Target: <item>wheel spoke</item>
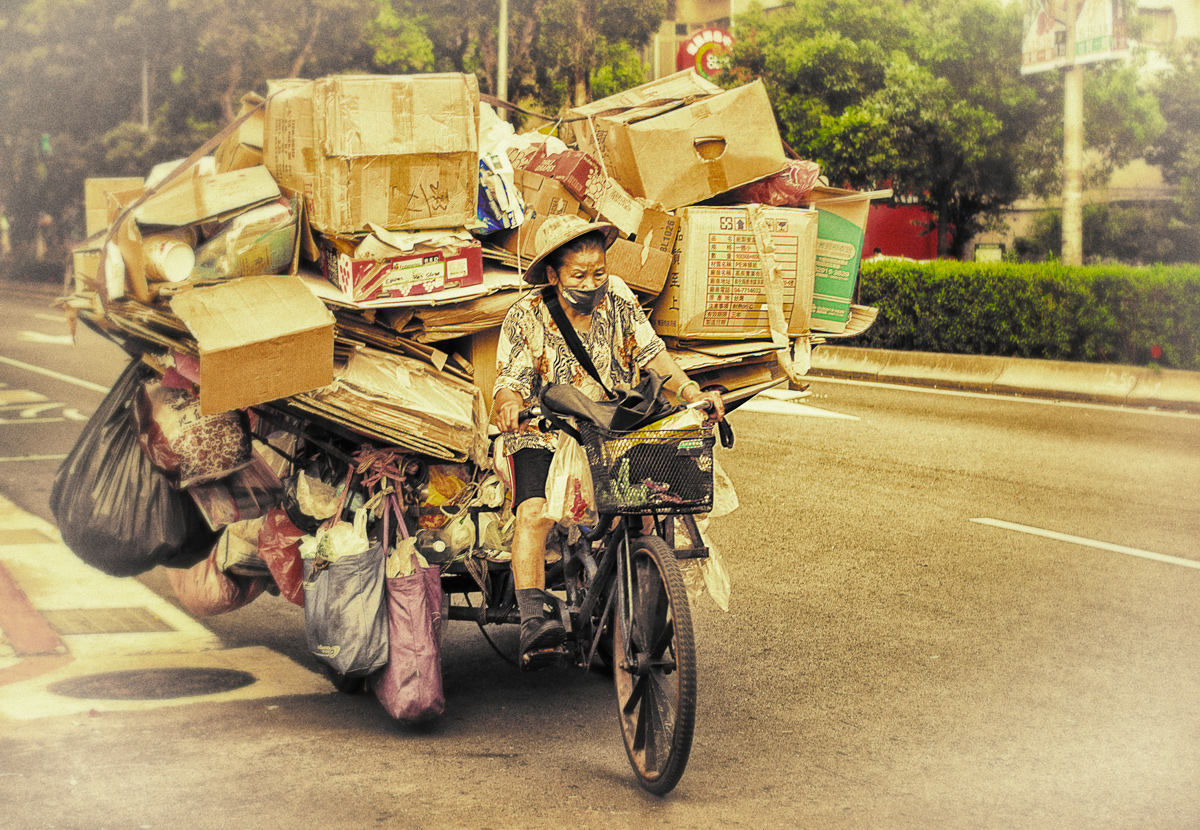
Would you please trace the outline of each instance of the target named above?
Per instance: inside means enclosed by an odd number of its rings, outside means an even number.
[[[658,708],[655,698],[656,694],[652,683],[647,682],[639,714],[643,733],[643,746],[644,764],[646,772],[657,772],[659,768],[659,759],[662,740],[661,725],[658,719]]]
[[[636,565],[635,596],[633,606],[634,626],[633,624],[634,641],[640,651],[647,652],[657,639],[657,634],[666,616],[666,598],[659,572],[652,560],[641,558]]]
[[[631,690],[628,698],[623,702],[622,709],[623,713],[627,716],[632,715],[640,703],[642,703],[648,685],[646,677],[639,677],[633,681]]]

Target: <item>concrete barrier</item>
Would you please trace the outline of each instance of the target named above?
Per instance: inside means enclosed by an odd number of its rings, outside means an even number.
[[[1069,400],[1124,404],[1137,381],[1134,367],[1061,361],[1011,358],[1007,360],[1003,371],[993,384],[991,389],[994,393],[1057,398]]]
[[[1006,363],[1004,358],[985,356],[889,351],[883,367],[877,375],[879,381],[942,388],[981,391],[990,391],[994,382],[1004,371]]]
[[[1128,395],[1126,403],[1133,406],[1156,407],[1200,412],[1200,372],[1195,372],[1176,370],[1155,370],[1141,367],[1138,372],[1136,384]]]
[[[875,380],[880,370],[886,362],[889,352],[882,350],[853,347],[820,345],[811,354],[811,373],[822,376],[869,380]]]
[[[811,375],[875,381],[907,385],[988,392],[1001,394],[1168,409],[1200,413],[1200,372],[1080,362],[913,352],[824,345],[813,351]]]

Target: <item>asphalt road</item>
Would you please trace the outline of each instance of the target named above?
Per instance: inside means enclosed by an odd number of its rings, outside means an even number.
[[[727,614],[705,599],[695,610],[700,658],[700,714],[692,760],[678,789],[664,800],[641,794],[626,767],[608,679],[566,671],[521,676],[496,657],[469,623],[454,623],[445,648],[447,717],[417,731],[392,725],[372,698],[329,694],[0,724],[0,828],[504,827],[1165,828],[1200,826],[1200,665],[1196,604],[1200,589],[1200,417],[814,381],[807,415],[736,412],[737,447],[721,456],[743,506],[711,527],[734,584]],[[120,353],[95,339],[73,349],[43,338],[62,333],[43,304],[11,296],[0,307],[0,356],[104,385],[120,370]],[[299,609],[266,596],[242,611],[205,621],[229,645],[268,645],[307,665]],[[5,408],[0,425],[0,458],[64,454],[81,423],[73,419],[14,425],[24,410]],[[101,400],[97,392],[0,361],[0,391],[28,390],[84,415]],[[0,461],[0,492],[40,516],[56,461]],[[169,594],[160,573],[142,580]]]

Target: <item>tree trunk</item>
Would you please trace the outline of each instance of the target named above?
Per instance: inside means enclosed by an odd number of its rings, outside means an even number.
[[[299,78],[304,66],[311,55],[323,21],[324,7],[317,6],[313,22],[307,41],[294,60],[288,78]]]
[[[224,124],[228,124],[236,119],[235,98],[241,85],[243,73],[243,60],[239,58],[229,66],[229,80],[226,87],[222,93],[220,101]]]

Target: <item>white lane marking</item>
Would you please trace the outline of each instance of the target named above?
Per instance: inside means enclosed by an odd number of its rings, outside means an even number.
[[[55,315],[43,313],[37,313],[32,316],[36,319],[53,322],[62,323],[66,323],[66,317],[62,315]]]
[[[36,455],[21,457],[0,457],[0,463],[36,461],[57,461],[66,460],[67,454],[48,454],[46,455]]]
[[[100,393],[105,393],[109,392],[109,387],[104,386],[41,367],[29,364],[0,355],[0,363],[29,371]]]
[[[47,402],[49,399],[44,395],[29,390],[17,389],[9,389],[0,392],[0,408],[18,408],[33,404]]]
[[[999,528],[1043,537],[1104,550],[1196,569],[1200,569],[1200,561],[1192,560],[1089,539],[989,518],[972,518],[971,522]]]
[[[859,421],[859,417],[813,407],[806,404],[783,400],[761,399],[757,397],[739,406],[734,412],[750,412],[826,418]]]
[[[995,393],[974,392],[965,390],[943,389],[921,386],[842,378],[836,378],[807,375],[806,380],[816,383],[828,383],[907,391],[928,394],[1024,403],[1041,405],[1151,415],[1167,417],[1200,420],[1200,414],[1169,410],[1164,410],[1112,404],[1101,404],[1045,398],[1028,397]]]
[[[74,338],[69,334],[62,335],[23,330],[18,332],[18,340],[24,342],[59,345],[66,345],[70,346],[74,345]]]

